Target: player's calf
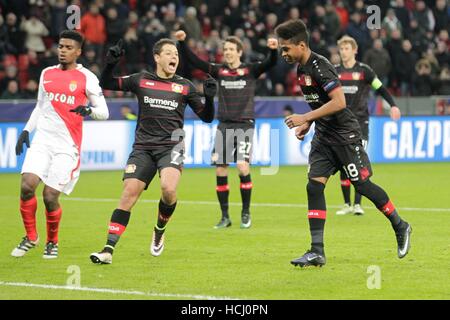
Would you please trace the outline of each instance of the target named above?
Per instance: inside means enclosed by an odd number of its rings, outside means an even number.
[[[410,246],[410,237],[412,229],[408,222],[405,221],[401,218],[393,204],[390,200],[386,192],[382,188],[368,180],[355,184],[356,191],[371,200],[374,204],[390,221],[396,235],[398,248],[398,257],[402,258],[409,252]]]

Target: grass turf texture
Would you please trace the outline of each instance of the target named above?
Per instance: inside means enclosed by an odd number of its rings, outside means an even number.
[[[178,193],[180,201],[166,231],[166,249],[160,257],[152,257],[149,252],[152,228],[156,220],[157,201],[159,197],[159,179],[155,179],[149,189],[133,209],[129,225],[116,249],[112,265],[93,265],[89,259],[90,253],[101,249],[105,243],[108,221],[121,193],[121,172],[83,172],[71,197],[62,197],[63,216],[60,231],[59,258],[51,261],[44,260],[42,256],[46,233],[41,193],[42,185],[38,190],[38,229],[42,244],[20,259],[11,257],[10,252],[25,233],[18,209],[20,178],[19,174],[2,174],[0,180],[0,198],[2,203],[0,218],[2,229],[0,252],[0,299],[173,299],[219,297],[246,299],[450,299],[450,293],[450,200],[449,193],[450,163],[429,164],[375,164],[373,181],[385,188],[404,219],[411,223],[413,230],[411,251],[403,260],[397,258],[395,237],[389,222],[367,199],[363,199],[364,216],[336,216],[335,212],[342,201],[338,174],[330,179],[326,189],[328,212],[325,233],[326,267],[307,269],[294,268],[289,261],[303,254],[309,247],[310,239],[306,210],[306,167],[281,167],[277,175],[261,177],[259,168],[253,168],[252,227],[247,230],[240,229],[240,203],[239,180],[234,167],[229,171],[230,194],[232,227],[222,230],[213,230],[220,217],[219,206],[216,202],[214,169],[186,169],[183,173]],[[26,283],[65,286],[71,274],[66,271],[72,265],[80,267],[82,287],[146,292],[154,295],[57,290],[53,289],[6,286],[5,282]],[[381,289],[368,289],[369,266],[378,266],[381,273]],[[401,208],[444,208],[444,211],[420,210],[401,210]],[[269,204],[292,204],[295,206],[278,206]],[[85,200],[93,198],[104,200]]]

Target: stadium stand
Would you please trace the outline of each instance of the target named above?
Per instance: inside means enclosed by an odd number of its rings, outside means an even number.
[[[311,49],[338,63],[336,40],[346,33],[356,39],[359,45],[358,59],[370,63],[374,60],[381,70],[376,70],[391,92],[397,96],[426,96],[434,94],[449,95],[449,49],[450,45],[449,32],[450,10],[445,0],[414,1],[410,0],[376,1],[348,0],[319,0],[315,1],[297,0],[249,0],[245,1],[231,0],[182,1],[148,0],[138,1],[134,0],[92,1],[40,0],[6,1],[0,0],[0,79],[2,93],[10,80],[18,80],[21,96],[30,80],[38,80],[40,70],[57,62],[55,49],[59,32],[64,29],[67,16],[65,8],[72,3],[81,7],[81,30],[87,39],[81,62],[96,74],[100,72],[105,50],[119,38],[124,38],[127,57],[120,67],[123,73],[137,72],[145,68],[152,68],[152,45],[161,38],[167,37],[180,28],[188,32],[189,46],[200,56],[211,61],[222,62],[222,48],[220,39],[228,35],[236,35],[242,39],[245,45],[245,61],[261,59],[268,53],[263,40],[272,33],[276,25],[290,18],[302,18],[311,30]],[[276,67],[259,81],[258,96],[299,95],[299,89],[296,83],[295,70],[280,59]],[[367,28],[367,5],[378,4],[381,10],[381,28],[373,30]],[[205,75],[200,71],[191,69],[181,61],[179,72],[183,75],[201,80]],[[117,93],[105,92],[106,97],[116,97]],[[8,72],[12,65],[18,70]],[[373,58],[382,57],[382,61],[377,61]],[[29,89],[26,96],[30,96]]]

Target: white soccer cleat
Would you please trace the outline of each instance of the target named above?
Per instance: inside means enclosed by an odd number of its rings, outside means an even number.
[[[44,259],[56,259],[58,256],[58,244],[53,242],[48,242],[46,245],[43,256]]]
[[[159,230],[155,228],[153,233],[151,245],[150,247],[150,251],[153,256],[160,256],[164,249],[164,230]]]
[[[39,237],[34,241],[29,240],[27,236],[25,236],[16,248],[15,247],[11,253],[11,255],[14,257],[23,257],[29,250],[34,248],[38,245],[39,241]]]
[[[96,264],[111,264],[112,262],[112,254],[108,252],[94,252],[96,253],[92,253],[90,256],[91,261]]]
[[[354,206],[354,214],[357,215],[364,215],[365,212],[364,211],[362,207],[360,206],[362,205],[356,204]]]
[[[347,204],[343,204],[345,205],[341,209],[336,212],[336,215],[340,215],[353,214],[354,212],[354,211],[353,207]]]

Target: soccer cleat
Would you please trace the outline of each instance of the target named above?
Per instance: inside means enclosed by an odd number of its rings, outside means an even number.
[[[412,232],[412,228],[409,224],[405,222],[407,226],[406,227],[396,231],[396,236],[398,247],[398,256],[400,259],[406,256],[409,251],[410,247],[410,237]]]
[[[364,213],[365,213],[360,204],[355,204],[353,208],[354,210],[354,214],[357,215],[364,215]]]
[[[308,250],[304,255],[298,258],[291,261],[291,262],[294,266],[307,267],[313,266],[316,267],[321,267],[326,264],[326,259],[324,255],[321,255],[315,252]]]
[[[46,244],[43,256],[44,259],[54,259],[58,257],[58,244],[50,241]]]
[[[112,262],[112,254],[108,252],[106,252],[102,251],[104,252],[92,253],[90,256],[91,261],[96,264],[111,264]]]
[[[350,214],[354,213],[354,211],[353,207],[348,204],[344,204],[344,205],[341,209],[336,212],[336,215],[343,215]]]
[[[39,237],[34,241],[29,240],[27,236],[25,236],[16,248],[15,247],[11,253],[11,255],[14,257],[21,257],[25,255],[29,250],[34,248],[38,245],[39,241]]]
[[[230,227],[232,224],[231,220],[228,218],[222,217],[222,218],[218,224],[214,226],[214,229],[218,229]]]
[[[251,220],[250,213],[242,213],[241,220],[240,228],[243,229],[247,229],[251,227]]]
[[[164,233],[165,229],[161,230],[154,228],[151,245],[150,247],[150,251],[153,256],[160,256],[164,249]]]

